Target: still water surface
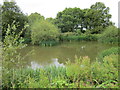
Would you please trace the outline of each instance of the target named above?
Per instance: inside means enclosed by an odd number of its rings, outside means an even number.
[[[23,66],[34,68],[32,69],[40,68],[46,66],[52,65],[59,66],[64,66],[66,61],[69,60],[74,61],[75,55],[79,56],[77,57],[83,56],[81,57],[87,56],[92,60],[90,61],[95,61],[96,58],[98,54],[99,53],[104,50],[115,46],[117,45],[107,44],[106,44],[95,42],[65,42],[61,44],[56,46],[49,47],[33,46],[28,46],[20,51],[22,55],[22,57],[26,57],[24,59],[25,65]]]

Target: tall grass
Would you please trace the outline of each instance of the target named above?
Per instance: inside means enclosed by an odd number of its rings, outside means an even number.
[[[90,61],[89,57],[77,58],[76,56],[75,61],[76,62],[69,62],[71,61],[66,62],[66,66],[64,67],[58,67],[54,66],[42,68],[34,70],[29,68],[23,69],[13,69],[8,72],[9,73],[4,74],[3,83],[2,82],[2,87],[7,89],[8,88],[118,88],[118,66],[117,59],[118,55],[110,54],[112,55],[106,56],[103,58],[103,62],[100,62],[96,61],[92,63],[90,63]]]

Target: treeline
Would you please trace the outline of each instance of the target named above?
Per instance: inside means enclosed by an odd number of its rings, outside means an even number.
[[[65,8],[65,10],[58,12],[56,18],[46,18],[40,14],[36,12],[29,15],[25,15],[16,4],[14,1],[4,1],[3,5],[1,6],[2,14],[2,40],[4,40],[8,26],[12,26],[13,23],[16,27],[15,33],[18,34],[26,25],[26,24],[30,26],[24,30],[23,31],[21,35],[24,39],[24,43],[30,43],[40,45],[49,45],[54,44],[57,42],[62,41],[70,36],[74,36],[69,38],[71,39],[70,40],[76,38],[81,40],[81,38],[85,39],[90,40],[90,38],[96,38],[98,39],[99,37],[94,34],[102,34],[109,26],[115,28],[116,30],[110,30],[110,32],[115,31],[117,32],[117,29],[114,25],[114,23],[110,21],[112,15],[110,14],[109,13],[109,7],[106,7],[104,3],[100,2],[97,2],[89,8],[84,9],[76,8],[78,7],[72,8]],[[95,35],[95,36],[90,37],[90,35]],[[115,32],[115,36],[119,37],[117,36]]]

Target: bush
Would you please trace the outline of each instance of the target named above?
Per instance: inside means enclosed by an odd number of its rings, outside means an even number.
[[[98,40],[98,36],[100,35],[96,34],[90,34],[86,35],[86,34],[77,35],[74,33],[64,33],[60,35],[60,40],[63,41],[97,41]]]
[[[98,54],[98,60],[104,60],[102,59],[106,56],[108,56],[112,54],[120,54],[119,51],[120,48],[118,47],[113,47],[109,49],[103,51]]]
[[[92,79],[95,85],[96,82],[96,87],[99,88],[108,88],[116,86],[115,85],[118,81],[118,66],[117,68],[118,64],[118,55],[110,54],[112,55],[107,56],[103,58],[103,62],[102,63],[100,62],[96,62],[92,63],[92,68],[91,66],[92,71],[91,69],[92,73]]]
[[[114,26],[109,26],[109,28],[108,26],[100,36],[98,39],[98,41],[105,43],[118,43],[119,42],[118,39],[119,37],[118,32],[118,28]]]
[[[66,70],[66,74],[69,81],[69,82],[76,83],[76,81],[79,85],[81,80],[86,81],[91,78],[89,77],[91,72],[90,67],[91,67],[90,62],[90,58],[87,57],[87,56],[82,58],[80,57],[81,58],[74,57],[76,58],[74,63],[68,62],[67,61]]]
[[[16,66],[17,67],[18,66],[17,63],[21,63],[22,61],[20,60],[24,57],[20,57],[20,52],[18,52],[18,50],[23,48],[26,47],[26,44],[22,43],[24,42],[24,40],[21,36],[22,33],[24,29],[16,35],[15,32],[17,29],[15,24],[14,26],[14,22],[11,26],[9,24],[6,32],[6,35],[3,42],[3,49],[2,47],[3,53],[2,52],[3,58],[2,59],[3,63],[2,62],[3,66],[4,67],[5,67],[9,69],[10,68]],[[24,28],[28,27],[26,25],[25,24]]]
[[[31,35],[32,43],[36,45],[42,45],[46,46],[47,45],[45,44],[50,45],[54,42],[58,42],[59,40],[59,32],[58,28],[49,22],[48,22],[44,20],[40,20],[42,21],[38,20],[31,26],[32,33],[31,31]]]
[[[89,35],[85,35],[85,40],[88,41],[97,41],[99,36],[99,34],[87,34]]]

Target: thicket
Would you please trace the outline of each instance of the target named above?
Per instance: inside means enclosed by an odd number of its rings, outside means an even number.
[[[59,39],[59,34],[60,32],[56,26],[45,20],[37,20],[31,27],[31,31],[32,29],[31,34],[32,43],[36,45],[49,46],[51,46],[57,43],[58,43]]]
[[[114,26],[109,26],[104,29],[103,30],[101,34],[91,34],[90,31],[86,31],[85,33],[74,32],[70,32],[62,33],[60,35],[60,40],[63,41],[97,41],[103,43],[107,43],[118,44],[120,42],[119,39],[119,31],[120,29]]]
[[[115,54],[120,54],[119,49],[120,51],[120,47],[113,47],[109,49],[103,51],[98,54],[98,60],[101,60],[102,61],[105,56],[109,56],[109,55],[113,54],[117,55]]]
[[[99,36],[99,34],[80,34],[68,32],[66,33],[64,33],[60,34],[60,38],[59,36],[60,40],[61,41],[97,41]]]
[[[105,43],[116,43],[120,42],[119,40],[118,42],[119,38],[119,29],[117,27],[113,26],[110,26],[105,29],[104,30],[102,34],[100,34],[100,38],[99,36],[98,41]]]

